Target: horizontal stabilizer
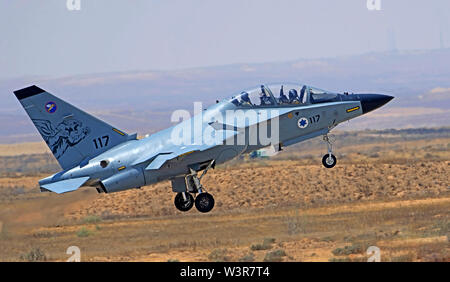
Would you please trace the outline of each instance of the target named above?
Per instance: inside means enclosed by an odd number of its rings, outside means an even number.
[[[81,178],[76,178],[64,180],[59,181],[47,184],[41,185],[41,189],[43,189],[51,191],[59,194],[63,193],[77,190],[80,187],[90,178],[88,177],[79,177]]]

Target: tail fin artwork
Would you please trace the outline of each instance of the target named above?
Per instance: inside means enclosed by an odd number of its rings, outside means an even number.
[[[60,99],[38,87],[34,85],[29,87],[15,91],[14,93],[38,130],[62,168],[65,170],[86,163],[90,159],[111,148],[116,145],[128,140],[137,138],[133,135],[131,136],[96,118]]]

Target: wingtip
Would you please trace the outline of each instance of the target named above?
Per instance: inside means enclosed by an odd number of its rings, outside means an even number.
[[[40,88],[35,85],[33,85],[28,87],[14,91],[15,96],[20,100],[45,92],[46,91]]]

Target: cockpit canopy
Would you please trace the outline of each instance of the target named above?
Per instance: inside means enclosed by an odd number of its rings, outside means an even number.
[[[229,102],[238,107],[257,107],[284,106],[302,105],[314,103],[332,102],[337,98],[337,94],[305,85],[288,83],[280,83],[278,84],[272,84],[262,85],[256,88],[244,91],[230,99]]]

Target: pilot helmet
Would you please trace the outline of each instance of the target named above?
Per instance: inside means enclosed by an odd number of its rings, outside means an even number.
[[[297,91],[295,89],[291,89],[289,92],[289,96],[290,98],[294,98],[297,97]]]
[[[242,101],[249,102],[250,102],[249,95],[248,93],[244,91],[244,92],[241,93],[241,97]]]
[[[266,91],[265,90],[264,85],[261,85],[261,96],[265,96],[266,95]]]

